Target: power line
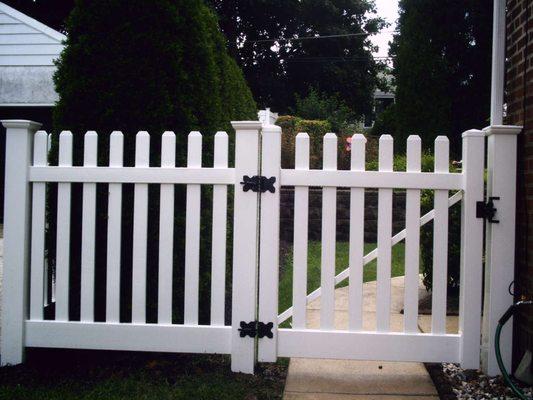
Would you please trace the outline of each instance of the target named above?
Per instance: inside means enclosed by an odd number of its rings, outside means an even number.
[[[377,56],[375,57],[297,57],[284,59],[283,61],[289,63],[327,63],[350,62],[363,62],[368,61],[372,59],[376,61],[385,61],[394,60],[396,57],[384,56]]]
[[[244,40],[243,44],[249,43],[254,44],[252,43],[275,42],[295,41],[306,40],[328,39],[330,38],[352,37],[357,36],[369,36],[377,33],[372,33],[362,32],[360,33],[353,33],[343,34],[329,35],[313,36],[290,38],[263,39],[253,40]],[[381,31],[379,33],[396,33],[399,31]]]

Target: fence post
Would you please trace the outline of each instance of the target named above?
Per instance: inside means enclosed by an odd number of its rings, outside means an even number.
[[[41,124],[26,120],[1,120],[6,130],[5,187],[4,214],[4,256],[3,279],[1,342],[0,353],[2,366],[18,364],[24,362],[24,325],[28,315],[29,249],[30,235],[30,186],[28,180],[28,168],[31,164],[33,136]]]
[[[464,192],[461,209],[462,216],[461,223],[461,255],[459,321],[459,333],[461,337],[460,350],[461,367],[467,369],[479,369],[482,279],[483,224],[483,220],[476,217],[476,202],[483,200],[484,190],[484,167],[485,141],[484,132],[477,130],[470,130],[463,133],[463,165],[463,188]]]
[[[250,190],[245,192],[241,183],[245,175],[251,177],[259,174],[259,146],[261,122],[257,121],[238,121],[231,123],[236,132],[235,153],[235,176],[233,258],[232,285],[232,316],[231,369],[235,372],[253,373],[255,361],[255,338],[247,337],[240,337],[239,329],[241,322],[249,323],[256,320],[257,312],[257,261],[258,227],[259,194]]]
[[[274,193],[266,192],[261,196],[260,229],[259,292],[259,321],[266,323],[273,323],[273,338],[258,341],[258,360],[265,362],[275,362],[277,358],[277,333],[279,262],[280,192],[281,146],[281,130],[280,126],[269,125],[268,120],[262,130],[262,140],[261,175],[275,178]]]
[[[495,217],[498,223],[486,223],[486,243],[485,276],[481,358],[483,371],[490,376],[500,374],[495,355],[494,344],[494,336],[498,321],[505,312],[513,303],[513,297],[509,292],[509,288],[514,279],[515,232],[517,136],[523,127],[497,125],[488,127],[483,130],[488,138],[487,161],[487,201],[492,197],[500,198],[493,201],[497,211]],[[501,335],[500,345],[503,362],[507,370],[511,371],[512,351],[512,320],[504,328]]]

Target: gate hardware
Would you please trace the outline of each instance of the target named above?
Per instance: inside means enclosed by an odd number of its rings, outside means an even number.
[[[243,191],[247,193],[250,189],[254,192],[259,192],[264,193],[268,191],[275,194],[275,189],[274,184],[276,180],[276,177],[270,177],[270,178],[263,176],[254,176],[250,177],[245,175],[242,182],[240,182],[243,186]]]
[[[273,330],[273,322],[265,323],[258,321],[252,321],[248,323],[244,321],[240,321],[240,327],[238,330],[240,333],[240,337],[243,338],[247,336],[254,337],[262,338],[266,336],[268,338],[272,339],[273,337],[272,328]]]
[[[495,220],[494,218],[497,210],[494,205],[494,200],[500,200],[500,197],[489,197],[489,200],[486,204],[484,201],[480,201],[476,202],[476,217],[479,218],[486,219],[490,223],[499,223],[499,220]]]

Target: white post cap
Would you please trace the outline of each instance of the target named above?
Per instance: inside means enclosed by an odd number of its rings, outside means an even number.
[[[523,128],[522,126],[506,125],[492,125],[487,127],[486,126],[483,130],[483,131],[486,136],[489,136],[495,134],[517,135],[521,132]]]
[[[14,120],[1,120],[2,125],[7,129],[11,128],[20,129],[38,130],[42,125],[42,124],[34,121],[28,120],[16,120],[12,119]]]

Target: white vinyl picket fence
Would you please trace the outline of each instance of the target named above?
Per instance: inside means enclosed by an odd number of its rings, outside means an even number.
[[[365,137],[355,134],[352,140],[351,170],[337,170],[337,137],[329,132],[323,139],[323,169],[309,169],[309,136],[301,132],[296,138],[295,169],[281,169],[281,128],[252,121],[235,122],[235,167],[228,167],[228,134],[219,131],[214,138],[214,167],[202,167],[202,136],[198,131],[188,134],[187,166],[176,166],[176,138],[173,132],[164,132],[161,142],[161,163],[157,167],[149,164],[150,134],[141,131],[136,136],[135,167],[123,167],[123,133],[116,131],[110,135],[109,166],[97,166],[97,132],[84,134],[84,166],[72,166],[73,136],[69,131],[60,133],[58,166],[48,165],[49,135],[31,121],[3,121],[7,131],[3,305],[0,355],[2,365],[22,363],[25,347],[44,347],[232,354],[232,370],[252,373],[256,361],[274,361],[279,357],[299,357],[433,362],[457,362],[468,369],[480,367],[483,252],[483,220],[476,216],[476,204],[484,198],[485,137],[488,133],[492,151],[498,153],[496,143],[501,136],[510,152],[518,127],[491,127],[486,132],[475,130],[464,132],[462,173],[449,172],[449,139],[441,136],[435,140],[435,172],[421,172],[421,139],[412,135],[407,142],[407,171],[393,171],[393,138],[385,134],[379,141],[379,171],[365,171]],[[280,186],[295,187],[293,307],[278,314]],[[446,334],[448,208],[460,201],[462,208],[460,322],[459,333]],[[210,325],[199,325],[201,185],[213,185]],[[157,323],[146,323],[147,267],[147,238],[148,185],[160,185]],[[95,323],[95,244],[97,184],[108,184],[108,212],[105,321]],[[122,185],[134,184],[133,219],[131,322],[120,322]],[[431,333],[420,333],[417,327],[420,227],[434,219],[432,318]],[[174,185],[186,185],[183,323],[172,323],[174,248]],[[81,253],[80,320],[69,320],[71,258],[70,254],[71,192],[73,183],[83,184]],[[308,294],[307,283],[308,208],[310,187],[322,187],[321,287]],[[45,243],[47,195],[46,184],[57,183],[57,238],[55,280],[55,318],[46,320],[44,312],[49,287]],[[391,280],[391,247],[405,239],[405,311],[403,332],[390,332]],[[351,189],[349,265],[342,273],[335,275],[336,221],[336,188]],[[376,330],[364,331],[362,323],[362,287],[364,266],[377,258]],[[378,248],[364,255],[364,188],[378,188]],[[234,188],[234,199],[231,325],[225,325],[225,314],[228,188]],[[335,285],[349,278],[349,329],[335,328]],[[392,235],[392,207],[393,189],[407,190],[405,230]],[[317,297],[321,297],[320,328],[307,329],[306,305]],[[420,196],[422,189],[434,190],[434,210],[421,217]],[[489,176],[513,176],[514,155],[505,173],[495,173],[494,153],[489,160]],[[499,206],[513,207],[509,199],[500,197]],[[291,316],[291,328],[278,327]],[[490,194],[497,193],[498,183],[490,185]],[[498,302],[498,296],[491,292],[493,304]]]

